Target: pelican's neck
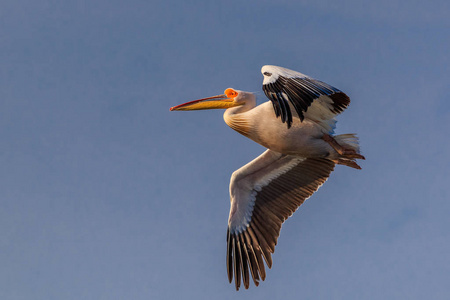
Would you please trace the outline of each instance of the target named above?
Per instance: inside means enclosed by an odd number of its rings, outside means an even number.
[[[243,105],[230,108],[225,111],[224,115],[224,119],[227,125],[236,131],[249,138],[251,132],[252,126],[252,121],[249,117],[247,112],[253,109],[256,105],[256,101],[248,101]]]

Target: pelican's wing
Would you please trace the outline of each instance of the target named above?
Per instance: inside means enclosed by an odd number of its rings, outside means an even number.
[[[288,129],[292,123],[292,116],[290,104],[293,106],[302,122],[305,117],[317,121],[321,121],[331,119],[337,114],[341,113],[349,104],[350,100],[348,96],[340,90],[321,81],[316,80],[301,73],[277,66],[266,65],[262,67],[261,71],[264,76],[263,86],[263,90],[268,98],[272,101],[274,108],[277,117],[281,116],[282,123],[287,123]]]
[[[256,286],[259,284],[259,279],[265,280],[264,258],[268,267],[272,266],[271,254],[274,250],[282,223],[309,197],[327,180],[335,165],[332,161],[320,158],[307,158],[285,155],[267,149],[262,155],[233,173],[230,184],[231,205],[227,235],[227,266],[228,278],[231,284],[234,275],[236,288],[238,291],[242,278],[245,288],[249,287],[249,275],[250,273]]]

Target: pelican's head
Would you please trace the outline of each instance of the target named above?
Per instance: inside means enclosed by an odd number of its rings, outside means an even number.
[[[229,88],[224,91],[224,94],[205,98],[199,99],[175,106],[170,108],[171,111],[178,110],[192,110],[215,109],[225,109],[229,108],[243,105],[250,99],[255,99],[253,93],[245,92]]]

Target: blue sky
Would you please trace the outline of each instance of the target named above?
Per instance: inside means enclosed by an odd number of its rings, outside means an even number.
[[[448,99],[450,52],[450,5],[448,1],[166,1],[3,1],[0,5],[0,268],[0,299],[266,299],[447,299],[450,264],[449,140],[450,106]],[[228,182],[232,172],[265,150],[227,127],[220,111],[170,112],[168,107],[198,98],[219,94],[229,87],[256,92],[260,103],[266,100],[262,92],[260,68],[266,64],[280,65],[313,76],[345,91],[353,99],[349,108],[338,118],[337,133],[358,133],[365,160],[360,171],[338,166],[327,183],[284,224],[266,281],[259,286],[237,292],[227,281],[225,265],[226,228],[229,208]]]

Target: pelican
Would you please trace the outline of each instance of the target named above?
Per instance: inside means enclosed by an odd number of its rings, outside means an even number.
[[[269,101],[256,106],[256,96],[252,93],[229,88],[223,94],[193,101],[169,108],[173,111],[212,109],[225,109],[224,118],[226,124],[239,133],[267,148],[260,156],[232,173],[230,184],[230,210],[228,222],[226,262],[228,279],[231,284],[234,276],[236,290],[239,290],[242,281],[245,288],[249,289],[250,275],[256,287],[266,276],[263,258],[268,268],[272,267],[272,257],[283,222],[293,214],[303,202],[311,196],[328,178],[337,163],[357,169],[361,169],[355,159],[366,159],[360,153],[358,139],[355,134],[334,135],[336,118],[350,103],[349,97],[337,88],[298,72],[277,66],[267,65],[260,70],[264,77],[263,90]]]

